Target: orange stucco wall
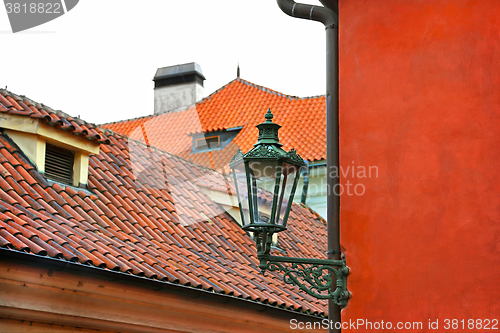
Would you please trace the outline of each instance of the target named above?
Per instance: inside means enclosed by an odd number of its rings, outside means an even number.
[[[439,320],[439,332],[444,331],[445,319],[495,319],[500,320],[500,149],[500,0],[340,0],[340,95],[341,163],[345,170],[349,166],[378,166],[378,177],[364,178],[348,176],[341,182],[362,183],[366,190],[364,196],[342,194],[341,229],[342,246],[346,248],[348,264],[353,270],[348,283],[354,297],[343,313],[343,320],[400,321],[423,321],[423,331],[427,331],[428,322]],[[344,332],[364,332],[372,330],[350,328]]]

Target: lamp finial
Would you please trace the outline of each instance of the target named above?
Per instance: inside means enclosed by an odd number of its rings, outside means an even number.
[[[265,115],[266,121],[267,122],[272,122],[273,117],[274,117],[270,109],[270,107]]]

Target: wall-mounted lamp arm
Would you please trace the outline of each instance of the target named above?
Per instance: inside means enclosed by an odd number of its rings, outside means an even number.
[[[347,277],[349,273],[349,269],[346,264],[345,254],[343,254],[339,260],[289,257],[276,256],[270,255],[273,233],[263,229],[254,234],[257,245],[259,264],[262,274],[268,271],[284,272],[283,280],[285,283],[297,286],[306,293],[318,299],[330,299],[341,308],[345,307],[351,297],[351,293],[347,289]]]
[[[351,293],[347,289],[347,277],[349,273],[349,269],[346,264],[345,256],[342,256],[341,260],[315,259],[274,256],[267,254],[258,254],[260,265],[263,275],[266,270],[280,272],[284,273],[283,280],[285,283],[297,286],[306,293],[318,299],[330,299],[341,308],[345,307],[351,297]]]

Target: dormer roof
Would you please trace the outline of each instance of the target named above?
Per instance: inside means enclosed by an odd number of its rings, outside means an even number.
[[[5,89],[0,89],[0,113],[22,116],[24,116],[39,120],[53,127],[70,133],[81,138],[101,144],[108,144],[109,140],[100,128],[93,124],[84,121],[78,118],[72,117],[60,111],[56,111],[45,105],[35,102],[24,96],[14,94]]]
[[[220,189],[231,192],[231,185],[223,175],[171,154],[109,131],[104,136],[100,129],[53,112],[46,107],[42,107],[2,91],[2,111],[42,119],[55,125],[54,132],[60,125],[75,134],[87,130],[87,140],[102,140],[99,153],[90,155],[88,183],[86,190],[48,182],[5,133],[0,133],[0,247],[5,251],[14,251],[49,257],[62,262],[77,262],[89,268],[99,268],[195,288],[313,315],[326,315],[326,301],[316,299],[298,289],[283,282],[282,276],[276,273],[260,274],[254,241],[225,210],[205,193],[203,188]],[[294,204],[290,214],[289,229],[280,235],[278,247],[286,251],[285,255],[318,258],[324,256],[326,233],[325,221],[318,215],[303,206]],[[73,122],[79,126],[72,129]]]

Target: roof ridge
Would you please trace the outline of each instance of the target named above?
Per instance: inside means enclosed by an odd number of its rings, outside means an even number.
[[[47,105],[36,101],[24,95],[19,95],[0,87],[0,96],[8,103],[4,112],[32,118],[40,120],[43,119],[50,125],[58,125],[60,129],[65,130],[70,129],[73,135],[83,135],[90,141],[96,141],[100,143],[107,143],[108,139],[103,136],[103,129],[97,124],[85,121],[78,116],[72,116],[60,110],[56,110]],[[80,128],[81,125],[87,128],[87,129]],[[7,99],[11,98],[14,104]],[[66,122],[64,124],[63,118]]]
[[[155,117],[171,112],[183,112],[195,107],[199,104],[201,104],[208,100],[213,96],[221,91],[230,85],[235,82],[240,82],[247,85],[258,89],[262,91],[282,97],[291,99],[300,100],[319,98],[325,96],[325,94],[304,97],[300,97],[283,93],[273,89],[260,85],[254,83],[244,79],[237,77],[216,90],[207,96],[196,102],[188,105],[182,108],[169,110],[161,113],[120,120],[104,123],[100,124],[100,126],[122,123],[145,118],[151,117]]]
[[[4,88],[0,88],[0,93],[5,93],[10,96],[13,97],[19,98],[19,99],[24,101],[25,100],[29,102],[34,106],[37,104],[43,107],[43,109],[51,112],[57,115],[63,116],[65,118],[77,119],[83,123],[83,125],[90,125],[96,128],[100,126],[94,123],[88,122],[78,116],[73,116],[68,114],[61,110],[57,110],[43,103],[38,102],[24,95],[19,95],[8,90]]]
[[[149,117],[156,117],[162,115],[166,113],[175,112],[183,112],[188,110],[195,106],[204,102],[212,97],[212,96],[220,91],[225,88],[232,83],[238,79],[234,79],[229,82],[213,92],[207,96],[196,102],[188,105],[182,108],[169,110],[161,113],[143,116],[115,121],[101,124],[101,126],[104,125],[114,124],[136,120]]]
[[[200,104],[211,98],[214,95],[224,89],[235,81],[236,81],[240,78],[237,78],[230,81],[226,84],[221,87],[199,101],[194,104]]]
[[[186,159],[174,154],[161,149],[155,146],[150,146],[138,140],[131,138],[128,136],[100,126],[95,124],[86,122],[80,118],[73,117],[60,110],[55,110],[48,106],[33,100],[24,95],[18,95],[4,88],[0,88],[0,93],[5,93],[12,97],[18,98],[22,100],[26,100],[35,106],[36,104],[42,105],[43,109],[54,113],[58,115],[61,115],[65,118],[78,119],[82,121],[84,126],[90,125],[97,129],[101,130],[103,134],[107,135],[111,134],[112,135],[123,139],[127,139],[129,142],[132,141],[147,148],[152,148],[170,157],[176,158],[202,170],[206,170],[212,172],[214,172],[222,176],[225,176],[216,170],[207,167]]]
[[[277,95],[281,97],[284,97],[292,99],[300,99],[300,97],[286,94],[282,93],[272,89],[266,87],[261,85],[256,84],[247,80],[239,78],[236,79],[239,81],[240,81],[245,84],[253,87],[268,93],[271,93]]]
[[[243,83],[248,85],[259,89],[265,92],[270,93],[277,95],[281,97],[284,97],[292,99],[302,100],[306,99],[317,98],[325,96],[326,95],[317,95],[304,97],[300,97],[283,93],[267,87],[259,85],[244,79],[239,78],[235,79]]]

